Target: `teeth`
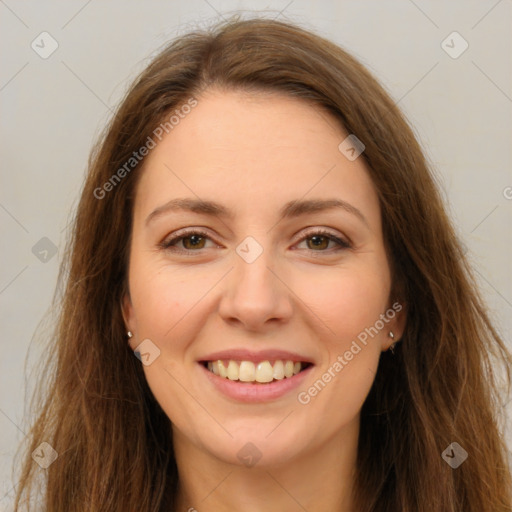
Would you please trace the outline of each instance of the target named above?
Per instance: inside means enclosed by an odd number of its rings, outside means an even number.
[[[231,380],[239,380],[239,368],[238,364],[234,361],[230,360],[227,369],[227,377]]]
[[[218,365],[218,375],[219,375],[224,378],[227,378],[228,374],[227,373],[227,369],[223,362],[221,361],[217,361]],[[213,369],[212,370],[213,372]]]
[[[285,377],[287,377],[288,378],[293,376],[294,363],[291,361],[286,361],[285,365],[284,366],[284,371]]]
[[[256,370],[255,381],[262,383],[271,382],[273,379],[273,370],[272,366],[269,361],[265,361],[258,363]]]
[[[239,366],[239,371],[238,380],[245,382],[253,382],[256,378],[256,371],[254,363],[250,361],[242,361]]]
[[[268,360],[260,362],[256,364],[251,361],[242,361],[239,363],[233,360],[225,361],[217,360],[219,361],[211,361],[207,363],[207,369],[216,375],[235,381],[267,383],[276,380],[281,380],[286,377],[289,378],[297,374],[302,370],[304,365],[300,362],[276,360],[273,366]]]
[[[284,365],[282,361],[278,360],[279,361],[276,361],[273,367],[273,378],[277,380],[279,380],[283,379],[285,375],[284,372]]]

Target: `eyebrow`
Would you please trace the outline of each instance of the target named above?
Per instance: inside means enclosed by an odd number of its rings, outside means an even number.
[[[146,225],[157,218],[167,213],[178,211],[187,211],[199,214],[233,219],[235,215],[233,211],[217,202],[193,198],[175,198],[160,206],[150,213],[146,219]],[[368,221],[359,209],[347,202],[336,198],[329,199],[294,200],[287,203],[283,206],[279,213],[279,219],[288,219],[298,217],[302,215],[309,214],[336,208],[345,210],[360,219],[365,225],[369,227]]]

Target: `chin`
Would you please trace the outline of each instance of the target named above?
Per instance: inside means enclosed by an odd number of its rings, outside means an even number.
[[[285,427],[280,433],[279,429],[284,426],[278,426],[281,419],[273,423],[273,427],[268,429],[259,424],[254,426],[239,426],[236,432],[227,428],[233,435],[232,439],[227,433],[221,440],[217,437],[203,440],[204,449],[223,462],[230,464],[247,467],[268,468],[288,463],[301,454],[308,443],[306,437],[300,439],[301,436]]]

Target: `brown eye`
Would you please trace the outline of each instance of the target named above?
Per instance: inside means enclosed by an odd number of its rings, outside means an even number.
[[[311,241],[310,247],[308,248],[317,249],[327,249],[328,245],[331,240],[327,237],[322,235],[315,235],[306,239],[306,241]]]
[[[193,235],[186,236],[179,239],[183,242],[183,246],[187,249],[195,249],[199,248],[200,249],[204,248],[204,246],[205,238],[199,235],[195,234]],[[190,243],[187,242],[190,241]]]
[[[189,231],[175,236],[165,240],[159,244],[161,248],[177,252],[186,253],[199,252],[200,250],[205,248],[205,244],[210,238],[205,232],[199,231]],[[177,246],[181,241],[182,247]]]
[[[313,232],[308,233],[301,239],[299,243],[306,241],[307,249],[314,252],[335,252],[352,247],[350,243],[340,238],[331,232],[323,230],[318,230]],[[329,249],[329,245],[332,241],[337,247],[333,247]]]

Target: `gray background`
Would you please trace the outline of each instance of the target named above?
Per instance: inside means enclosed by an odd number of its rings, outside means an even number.
[[[33,379],[24,371],[25,358],[30,345],[27,373],[35,362],[48,355],[33,334],[49,310],[70,215],[79,194],[91,146],[132,79],[165,42],[195,27],[201,27],[236,11],[296,22],[342,45],[373,71],[409,118],[438,176],[448,207],[479,278],[482,291],[500,331],[509,345],[512,322],[512,237],[511,108],[512,104],[511,71],[511,0],[453,1],[385,0],[333,1],[277,0],[272,2],[201,0],[183,2],[87,1],[48,2],[0,0],[1,67],[0,84],[2,157],[0,199],[2,262],[0,269],[1,340],[0,381],[0,510],[9,510],[15,484],[11,477],[11,461],[27,427],[25,393],[33,388]],[[441,44],[455,30],[470,44],[462,55],[452,58]],[[56,51],[45,60],[31,48],[32,41],[42,46],[40,34],[45,30],[59,43]],[[452,54],[462,48],[461,41],[448,39]],[[512,402],[502,409],[512,418]],[[506,438],[512,448],[512,433],[510,427]],[[45,52],[51,47],[45,39]]]

